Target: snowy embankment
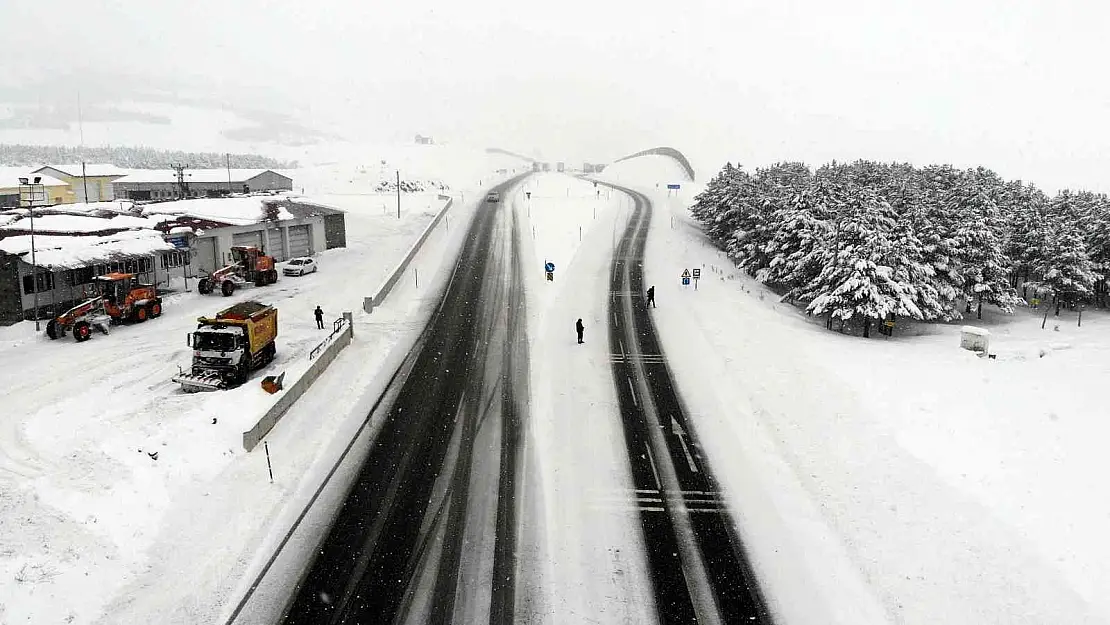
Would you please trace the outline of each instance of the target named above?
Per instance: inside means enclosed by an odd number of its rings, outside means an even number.
[[[1041,316],[1030,310],[960,322],[988,327],[996,360],[982,359],[958,347],[960,324],[900,327],[893,338],[862,339],[829,332],[735,270],[688,219],[689,194],[670,199],[654,190],[654,178],[639,180],[657,202],[645,271],[657,290],[656,320],[670,364],[697,424],[700,441],[730,497],[773,606],[787,623],[990,623],[1105,622],[1110,619],[1110,542],[1101,532],[1110,516],[1110,501],[1104,497],[1102,443],[1110,433],[1100,384],[1110,373],[1110,316],[1103,312],[1085,312],[1081,328],[1072,312],[1040,329]],[[678,284],[682,269],[703,268],[698,291]]]
[[[521,622],[540,624],[651,622],[654,611],[637,510],[631,503],[631,479],[609,359],[607,324],[609,266],[614,244],[629,214],[627,198],[562,174],[532,175],[512,200],[520,224],[529,322],[532,403],[525,436],[521,556]],[[573,324],[581,317],[586,327],[584,345],[577,345]],[[555,281],[547,281],[543,270],[545,262],[555,263]]]
[[[360,312],[362,298],[376,288],[443,204],[434,194],[403,197],[401,218],[381,213],[374,195],[322,196],[309,190],[308,199],[347,210],[347,247],[319,254],[320,272],[299,278],[284,277],[274,286],[245,289],[229,299],[186,291],[166,297],[164,316],[146,323],[115,328],[110,336],[95,334],[90,342],[48,341],[27,322],[0,329],[0,363],[20,363],[0,373],[6,409],[0,422],[0,622],[146,622],[179,623],[214,622],[274,522],[305,480],[320,479],[311,468],[351,416],[348,412],[390,353],[412,331],[416,307],[427,305],[433,293],[403,283],[372,317]],[[279,308],[278,359],[240,388],[217,393],[182,394],[169,379],[191,358],[185,339],[197,316],[213,313],[237,301],[256,298]],[[270,483],[263,449],[247,455],[241,448],[241,434],[273,400],[257,384],[263,375],[294,369],[330,330],[316,330],[312,312],[320,304],[330,320],[346,310],[355,311],[355,340],[269,436],[275,475]],[[435,232],[417,261],[430,278],[451,252]],[[460,207],[458,222],[473,208]]]

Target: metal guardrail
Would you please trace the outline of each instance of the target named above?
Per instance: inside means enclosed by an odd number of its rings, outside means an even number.
[[[330,335],[310,351],[309,358],[310,361],[315,359],[330,342],[335,336],[342,332],[347,322],[345,318],[341,317],[333,321],[333,330]]]

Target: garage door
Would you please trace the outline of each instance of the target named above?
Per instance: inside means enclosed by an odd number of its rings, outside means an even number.
[[[202,274],[211,272],[220,267],[216,254],[216,238],[202,238],[195,241],[194,248],[194,260],[197,271]]]
[[[232,246],[253,246],[262,248],[262,231],[253,231],[233,234],[232,241]]]
[[[288,231],[290,256],[294,257],[312,255],[310,225],[290,226]]]
[[[282,262],[286,260],[284,249],[282,242],[282,231],[279,227],[278,229],[268,229],[266,232],[268,242],[265,248],[267,254],[273,256],[277,262]]]

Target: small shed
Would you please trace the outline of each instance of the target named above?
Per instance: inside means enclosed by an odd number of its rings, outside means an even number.
[[[961,329],[961,348],[973,351],[987,353],[989,350],[989,343],[990,333],[986,329],[973,326],[963,326]]]

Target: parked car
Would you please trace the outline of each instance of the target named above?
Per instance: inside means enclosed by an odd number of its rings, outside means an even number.
[[[487,195],[486,200],[487,202],[496,203],[500,201],[500,194],[496,191],[492,191]]]
[[[313,258],[303,257],[290,259],[282,271],[285,276],[302,276],[306,274],[316,272],[318,267]]]

